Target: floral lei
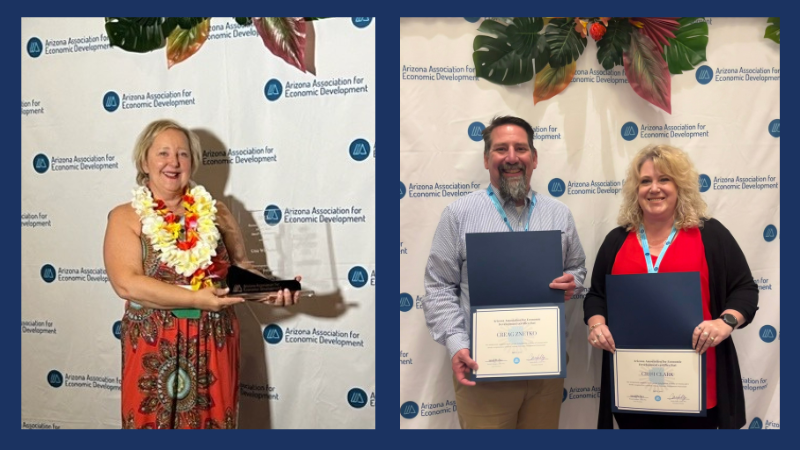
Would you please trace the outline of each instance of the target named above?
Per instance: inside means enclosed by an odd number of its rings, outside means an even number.
[[[213,270],[212,257],[216,255],[217,244],[221,236],[215,224],[217,210],[213,199],[203,186],[198,185],[191,189],[186,189],[182,198],[185,215],[183,221],[176,215],[168,210],[165,203],[159,199],[154,200],[151,192],[145,185],[134,189],[132,204],[140,218],[142,225],[142,233],[149,239],[152,246],[159,255],[159,260],[185,277],[191,277],[192,290],[213,286]]]

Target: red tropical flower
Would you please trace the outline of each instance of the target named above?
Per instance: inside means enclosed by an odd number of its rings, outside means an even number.
[[[589,32],[591,36],[595,41],[599,41],[603,36],[606,32],[606,27],[602,23],[598,22],[593,22],[590,27]]]

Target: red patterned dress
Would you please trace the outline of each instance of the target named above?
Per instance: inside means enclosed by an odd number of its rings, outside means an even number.
[[[152,428],[161,429],[236,428],[238,408],[239,356],[239,324],[233,309],[228,307],[218,313],[202,311],[199,319],[178,318],[169,310],[150,309],[129,301],[126,305],[121,328],[122,358],[122,428],[127,429]],[[188,285],[191,281],[159,261],[156,253],[143,235],[142,242],[144,271],[148,276],[173,285]],[[212,262],[218,267],[224,267],[223,276],[230,264],[226,248],[221,238]]]

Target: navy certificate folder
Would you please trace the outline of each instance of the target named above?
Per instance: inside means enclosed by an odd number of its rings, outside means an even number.
[[[620,275],[606,275],[606,285],[608,316],[608,325],[616,345],[621,348],[658,349],[691,349],[693,329],[703,321],[701,289],[699,272]]]
[[[611,332],[617,349],[692,349],[692,335],[696,326],[703,322],[702,299],[699,272],[679,272],[673,273],[618,275],[606,275],[606,285],[608,316],[608,327]],[[643,412],[647,414],[706,416],[706,354],[701,357],[701,394],[702,407],[700,412],[684,414],[678,413]],[[620,411],[612,401],[612,412],[637,413],[630,410]],[[611,381],[611,399],[615,398],[615,383]],[[610,379],[614,380],[614,368],[612,362]]]
[[[549,288],[549,284],[555,279],[563,275],[561,232],[557,230],[545,231],[481,233],[472,233],[466,234],[470,307],[487,307],[542,303],[564,303],[564,291]]]

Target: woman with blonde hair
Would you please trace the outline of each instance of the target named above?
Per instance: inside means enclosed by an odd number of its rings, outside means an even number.
[[[741,428],[746,422],[743,388],[736,351],[730,335],[733,331],[751,323],[758,307],[758,291],[743,253],[730,232],[717,220],[711,219],[699,190],[699,177],[687,155],[680,149],[666,145],[649,145],[637,153],[631,162],[623,188],[623,199],[616,228],[607,235],[598,252],[593,271],[590,290],[584,301],[584,320],[589,328],[588,341],[593,347],[604,350],[601,380],[601,394],[598,428],[613,428],[610,392],[611,354],[616,350],[612,332],[607,325],[606,275],[676,272],[700,272],[703,319],[695,328],[692,337],[693,346],[698,353],[706,353],[707,417],[675,416],[623,413],[613,413],[620,428]]]
[[[122,362],[121,395],[122,429],[143,428],[237,428],[240,342],[238,319],[232,305],[246,301],[240,297],[229,297],[225,279],[229,266],[236,265],[256,272],[255,267],[248,258],[240,228],[229,209],[191,179],[201,163],[200,142],[195,133],[171,120],[157,120],[147,125],[137,138],[133,155],[137,176],[132,200],[116,207],[109,212],[104,244],[104,263],[113,289],[126,303],[121,325]],[[299,291],[283,290],[256,301],[277,306],[289,306],[298,303]]]

